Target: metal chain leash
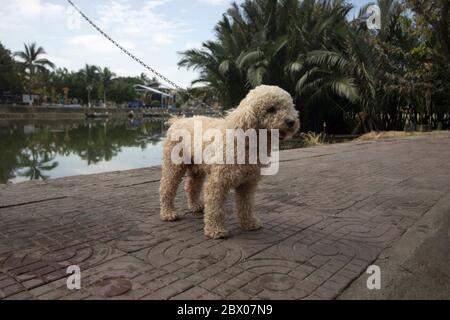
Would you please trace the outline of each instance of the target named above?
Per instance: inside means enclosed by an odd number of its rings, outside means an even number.
[[[188,91],[175,83],[148,65],[140,59],[134,55],[118,43],[113,39],[84,14],[79,7],[74,4],[71,0],[67,0],[70,5],[94,28],[102,35],[118,48],[132,59],[148,70],[156,76],[172,86],[176,89],[180,91],[184,91],[188,97],[199,102],[203,105],[209,107],[206,103],[200,101],[196,98],[191,95]]]

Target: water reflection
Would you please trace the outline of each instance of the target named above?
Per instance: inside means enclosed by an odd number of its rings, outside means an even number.
[[[137,168],[160,164],[162,155],[162,141],[164,134],[164,126],[161,120],[135,120],[76,121],[70,120],[40,121],[10,121],[0,120],[0,183],[53,178],[82,174]]]

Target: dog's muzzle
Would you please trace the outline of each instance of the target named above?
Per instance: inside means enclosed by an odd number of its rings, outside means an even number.
[[[298,131],[300,126],[299,124],[299,120],[297,119],[287,118],[289,119],[286,119],[283,127],[280,131],[279,135],[281,140],[285,140],[291,137]]]

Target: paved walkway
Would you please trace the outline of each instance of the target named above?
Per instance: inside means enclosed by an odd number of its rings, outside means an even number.
[[[103,298],[138,299],[276,299],[334,299],[367,269],[386,248],[390,247],[428,211],[450,192],[450,133],[404,139],[367,142],[356,142],[283,152],[281,170],[278,176],[264,178],[257,196],[257,209],[264,224],[264,230],[250,233],[240,231],[231,213],[227,222],[233,237],[227,240],[207,240],[202,233],[203,222],[188,213],[181,189],[177,201],[180,212],[187,212],[179,222],[165,224],[159,220],[158,192],[160,169],[156,168],[68,178],[49,181],[0,186],[0,298],[65,299]],[[82,271],[82,291],[69,291],[66,286],[66,267],[79,264]]]

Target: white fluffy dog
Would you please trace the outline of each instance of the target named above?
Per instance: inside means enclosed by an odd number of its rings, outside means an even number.
[[[204,211],[204,232],[206,236],[216,239],[227,237],[228,233],[224,222],[225,213],[223,208],[227,195],[232,188],[236,191],[235,204],[235,211],[240,227],[244,230],[256,230],[261,228],[261,223],[254,212],[254,196],[261,173],[261,164],[175,164],[172,160],[172,151],[179,142],[170,140],[171,135],[178,130],[186,130],[194,137],[194,123],[197,121],[201,123],[203,130],[218,129],[225,135],[226,129],[269,129],[279,129],[280,139],[289,139],[299,130],[298,112],[295,110],[293,100],[289,93],[278,87],[263,85],[252,90],[236,109],[224,118],[199,117],[176,119],[172,120],[164,146],[164,161],[160,188],[161,218],[165,221],[173,221],[178,218],[174,206],[174,199],[183,177],[187,172],[185,188],[189,207],[194,213],[200,213]],[[203,186],[204,190],[204,207],[200,198]],[[195,157],[193,149],[189,157]]]

